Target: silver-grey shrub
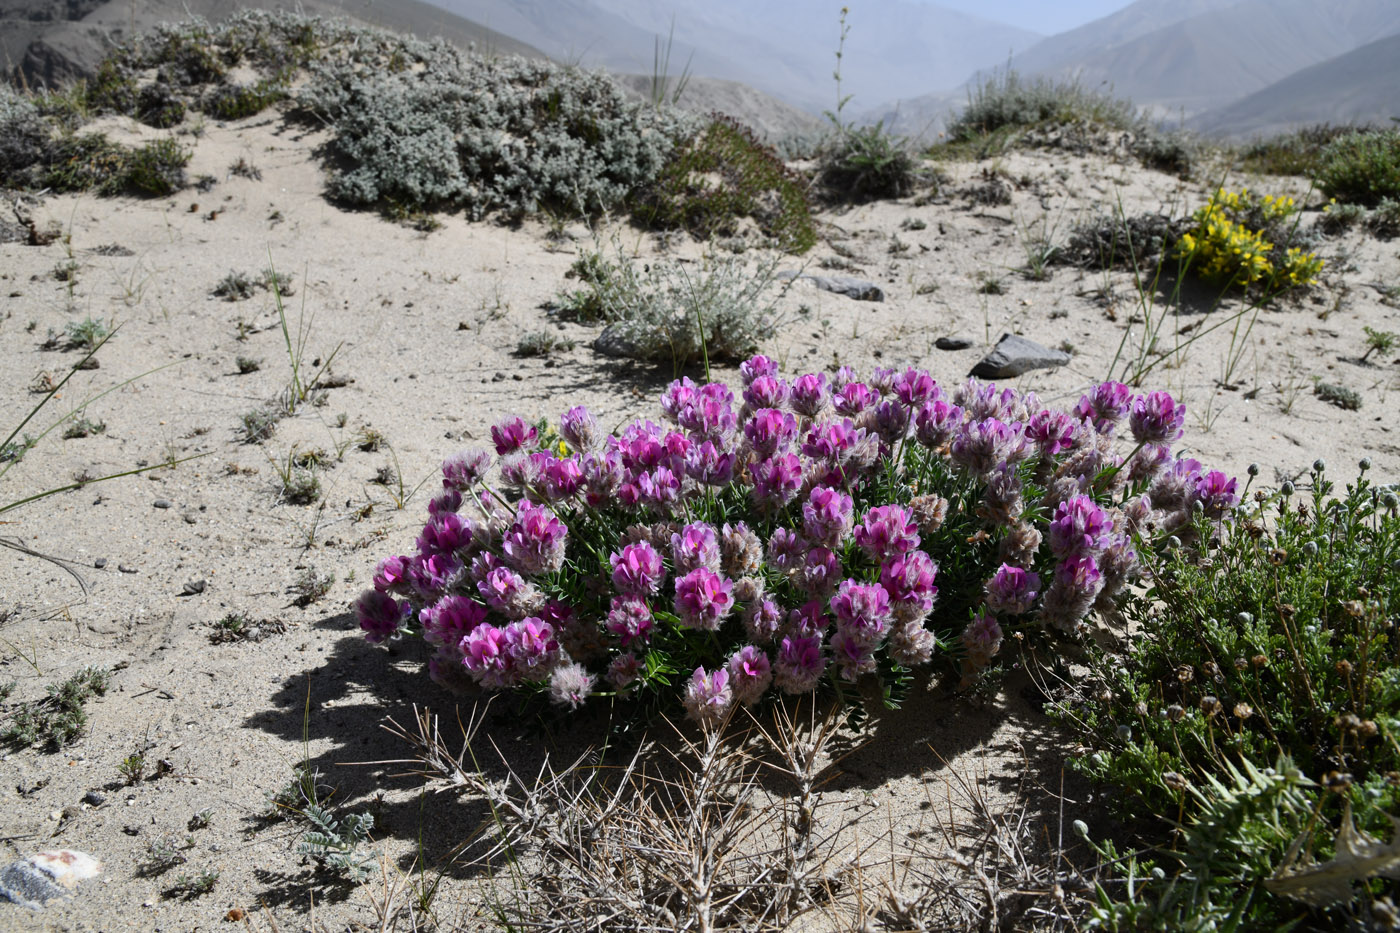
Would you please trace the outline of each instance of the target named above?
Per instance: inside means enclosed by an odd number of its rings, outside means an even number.
[[[682,117],[629,102],[607,75],[517,57],[490,59],[461,51],[445,43],[390,39],[371,55],[324,59],[311,65],[311,81],[296,95],[299,103],[330,124],[334,134],[328,153],[337,164],[329,183],[331,194],[351,204],[409,209],[460,207],[475,219],[493,210],[520,216],[547,207],[577,214],[595,214],[620,205],[629,193],[656,177],[678,136],[686,130]]]

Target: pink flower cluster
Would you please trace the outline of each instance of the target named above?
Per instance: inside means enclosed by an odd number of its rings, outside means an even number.
[[[741,389],[676,379],[661,397],[662,424],[642,419],[606,435],[586,407],[572,407],[560,418],[557,435],[515,416],[491,428],[492,450],[463,451],[443,461],[443,482],[412,554],[386,558],[354,608],[361,627],[372,643],[416,633],[435,650],[429,674],[453,689],[535,688],[572,708],[598,690],[620,693],[656,688],[667,670],[689,671],[680,700],[693,719],[712,724],[770,692],[807,693],[828,678],[847,681],[931,662],[943,631],[967,677],[995,662],[1006,625],[1042,624],[1073,633],[1132,577],[1136,561],[1132,535],[1186,534],[1196,516],[1223,521],[1237,502],[1236,481],[1188,459],[1172,459],[1168,445],[1182,436],[1184,408],[1164,392],[1137,395],[1118,382],[1094,386],[1070,412],[1045,408],[1036,397],[972,380],[948,392],[923,370],[877,370],[862,381],[849,369],[784,379],[775,361],[759,355],[740,365]],[[981,584],[955,580],[952,605],[939,603],[939,560],[952,557],[961,568],[961,547],[979,547]],[[1119,424],[1137,445],[1126,458],[1115,449]]]

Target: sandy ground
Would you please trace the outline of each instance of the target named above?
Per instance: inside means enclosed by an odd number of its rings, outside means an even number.
[[[51,434],[4,478],[0,502],[89,477],[192,456],[199,459],[59,495],[8,514],[3,534],[68,566],[0,547],[0,682],[17,681],[10,708],[90,663],[117,668],[81,739],[59,751],[6,749],[0,757],[0,857],[65,846],[96,854],[105,870],[76,897],[40,913],[0,904],[0,929],[163,930],[216,929],[232,907],[250,911],[254,929],[303,929],[314,921],[331,930],[374,919],[366,890],[326,883],[296,851],[300,827],[268,819],[267,795],[286,785],[299,761],[310,760],[343,808],[377,813],[376,844],[399,870],[408,870],[421,832],[426,859],[447,873],[437,904],[446,920],[466,910],[475,873],[446,858],[485,815],[479,802],[420,797],[400,766],[351,764],[404,757],[404,747],[378,727],[389,715],[405,723],[415,702],[450,716],[454,700],[425,677],[417,650],[372,648],[354,630],[347,608],[380,557],[411,548],[441,458],[482,438],[503,414],[556,417],[567,405],[588,404],[607,425],[649,414],[672,373],[596,355],[589,326],[552,321],[542,309],[591,235],[579,225],[559,244],[538,223],[512,228],[448,216],[428,235],[325,201],[311,134],[266,117],[206,128],[189,170],[218,183],[161,200],[50,197],[34,210],[68,236],[45,247],[0,243],[0,406],[6,431],[39,398],[29,390],[47,373],[60,377],[77,356],[40,347],[47,332],[90,317],[122,325],[93,370],[74,379],[45,414],[44,426],[94,393],[127,383],[86,408],[106,432],[70,441]],[[840,364],[924,367],[954,386],[1004,331],[1074,350],[1072,364],[1016,381],[1065,406],[1106,374],[1127,328],[1140,335],[1142,315],[1130,275],[1060,269],[1046,282],[1022,277],[1024,237],[1044,226],[1062,238],[1080,218],[1113,209],[1190,211],[1209,196],[1209,187],[1104,159],[1017,153],[995,163],[949,163],[945,194],[823,212],[824,241],[806,258],[810,272],[837,258],[887,289],[880,305],[798,287],[785,300],[789,320],[767,349],[792,374]],[[1236,475],[1257,460],[1267,481],[1296,474],[1321,455],[1346,479],[1364,453],[1383,482],[1400,477],[1400,368],[1376,354],[1363,366],[1364,326],[1400,331],[1400,311],[1382,303],[1382,287],[1400,284],[1398,246],[1356,234],[1327,242],[1328,271],[1313,295],[1265,310],[1232,352],[1230,326],[1203,337],[1143,383],[1176,392],[1190,408],[1185,450]],[[1057,838],[1063,763],[1074,747],[1025,698],[1015,678],[989,699],[914,696],[903,710],[879,717],[826,791],[833,804],[902,833],[928,819],[927,801],[968,780],[1006,808],[1027,787],[1027,839]],[[209,293],[230,270],[258,274],[270,261],[296,278],[287,316],[304,324],[306,362],[335,354],[334,372],[349,381],[287,420],[261,445],[240,442],[239,417],[285,391],[291,366],[270,294],[230,303]],[[293,449],[329,452],[321,507],[282,502],[275,473]],[[530,771],[543,748],[572,759],[587,733],[528,735],[506,714],[490,725],[505,752]],[[210,644],[211,623],[234,611],[287,626],[261,643]],[[984,208],[959,192],[995,166],[1012,181],[1013,204]],[[543,361],[513,355],[522,334],[555,327],[578,346]],[[152,843],[170,837],[188,861],[155,878],[138,870]],[[324,599],[297,608],[288,587],[309,569],[337,577]],[[1063,818],[1106,819],[1093,789],[1071,782]],[[1314,376],[1360,392],[1362,408],[1346,412],[1313,396]],[[219,871],[217,887],[204,897],[166,897],[179,874]],[[170,772],[126,787],[118,764],[138,751]],[[1199,311],[1166,321],[1162,340],[1230,313]],[[401,510],[375,473],[395,465],[412,495]],[[628,250],[655,252],[652,236],[617,227]],[[972,337],[972,349],[943,353],[933,342],[945,334]],[[1305,195],[1305,183],[1268,178],[1254,188]],[[366,427],[382,433],[387,446],[366,452],[355,444]],[[72,260],[78,269],[72,292],[53,269]],[[262,177],[236,177],[228,169],[241,157]],[[212,807],[209,827],[189,830],[191,816]],[[239,375],[237,357],[261,360],[260,370]],[[1217,385],[1235,355],[1231,390]],[[114,123],[117,136],[148,131]],[[983,293],[990,276],[1004,293]]]

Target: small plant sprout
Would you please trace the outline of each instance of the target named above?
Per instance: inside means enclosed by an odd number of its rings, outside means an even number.
[[[304,608],[318,601],[328,593],[336,580],[335,573],[320,574],[315,568],[308,568],[287,588],[293,596],[293,605]]]
[[[1374,352],[1384,356],[1390,353],[1395,347],[1400,339],[1395,332],[1376,330],[1369,326],[1363,326],[1363,330],[1366,336],[1366,350],[1360,359],[1362,363],[1366,362]]]
[[[129,786],[137,785],[145,776],[146,766],[145,757],[142,753],[138,752],[128,756],[119,764],[118,769],[125,783]]]
[[[260,359],[241,355],[236,357],[235,364],[238,373],[242,375],[250,374],[256,372],[261,369],[262,363]]]
[[[113,330],[105,321],[89,317],[80,322],[71,322],[65,326],[64,334],[65,344],[68,349],[77,349],[93,351],[108,338],[112,335]]]
[[[214,813],[214,808],[210,806],[201,809],[192,815],[186,827],[192,832],[208,828],[211,825]]]
[[[213,892],[220,878],[220,871],[213,869],[204,869],[193,875],[182,874],[178,876],[174,884],[164,892],[164,896],[168,898],[180,897],[186,899],[198,898]]]

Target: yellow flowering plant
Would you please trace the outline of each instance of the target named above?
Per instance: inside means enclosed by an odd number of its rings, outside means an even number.
[[[1286,196],[1260,196],[1243,189],[1237,193],[1220,188],[1208,204],[1197,210],[1193,216],[1195,226],[1178,241],[1178,255],[1203,278],[1228,288],[1257,286],[1271,296],[1295,287],[1313,285],[1324,264],[1315,254],[1298,247],[1288,247],[1278,256],[1273,242],[1266,238],[1266,231],[1278,227],[1296,215],[1298,210],[1293,199]]]

